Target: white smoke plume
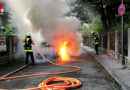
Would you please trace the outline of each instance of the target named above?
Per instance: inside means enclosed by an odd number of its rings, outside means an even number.
[[[70,49],[73,54],[78,55],[79,53],[78,51],[80,47],[81,39],[81,38],[77,31],[78,30],[80,26],[80,22],[77,18],[73,17],[68,17],[64,15],[70,11],[70,7],[68,4],[68,0],[67,1],[66,3],[66,0],[6,0],[6,3],[9,11],[11,15],[11,19],[12,25],[16,26],[18,28],[20,36],[22,37],[24,36],[26,32],[30,32],[34,35],[32,37],[34,41],[38,44],[39,44],[43,41],[40,40],[44,40],[56,48],[58,47],[58,42],[68,41],[69,43]],[[69,2],[70,4],[70,1]]]

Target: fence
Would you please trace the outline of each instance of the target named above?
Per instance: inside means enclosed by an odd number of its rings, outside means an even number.
[[[16,52],[18,37],[16,36],[4,36],[0,35],[0,64],[3,64],[8,62],[12,60],[13,60],[13,54],[17,53]]]
[[[100,50],[99,51],[104,53],[104,51],[106,51],[105,54],[106,53],[110,56],[116,59],[120,59],[121,51],[121,47],[122,43],[121,38],[121,33],[118,29],[117,31],[108,32],[108,34],[107,35],[101,34],[100,39],[100,49],[99,47]],[[92,41],[92,36],[83,36],[83,41],[84,45],[86,45],[93,48],[94,45],[92,43],[93,39]],[[125,30],[124,35],[125,33],[124,38],[125,38],[124,45],[125,47],[124,50],[125,48],[124,52],[125,56],[128,56],[128,30]]]
[[[83,37],[83,44],[92,48],[94,48],[93,41],[93,37],[89,35],[85,36],[86,35],[81,36]]]

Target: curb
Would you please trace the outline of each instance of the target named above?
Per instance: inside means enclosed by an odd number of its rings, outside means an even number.
[[[10,75],[15,73],[28,66],[29,65],[24,65],[19,68],[8,73],[0,77],[0,78],[4,78],[9,76]]]
[[[130,90],[130,87],[127,86],[115,75],[109,68],[105,67],[104,63],[100,60],[94,55],[88,51],[87,50],[86,48],[82,47],[83,48],[90,54],[99,62],[97,63],[100,63],[105,69],[113,78],[117,83],[121,86],[122,90]]]
[[[130,90],[130,88],[123,83],[111,70],[109,68],[105,67],[104,62],[103,64],[101,60],[99,60],[95,55],[94,57],[105,69],[115,80],[120,86],[121,86],[122,90]]]

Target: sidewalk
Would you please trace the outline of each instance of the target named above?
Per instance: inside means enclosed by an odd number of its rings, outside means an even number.
[[[6,77],[11,74],[18,71],[19,70],[27,66],[28,65],[24,65],[26,64],[22,62],[13,61],[6,64],[2,65],[0,65],[0,78]]]
[[[108,72],[116,81],[116,82],[120,84],[122,88],[122,90],[130,90],[130,70],[128,69],[126,69],[122,70],[121,68],[121,64],[117,62],[117,61],[110,57],[106,54],[93,55],[95,54],[95,50],[89,47],[85,46],[82,47],[85,49],[94,56],[97,60]]]

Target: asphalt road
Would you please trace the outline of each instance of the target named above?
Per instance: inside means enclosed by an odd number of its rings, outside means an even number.
[[[2,81],[0,81],[0,88],[3,89],[22,89],[38,87],[36,86],[45,79],[46,79],[53,76],[69,77],[78,79],[79,80],[82,82],[82,86],[81,87],[70,89],[73,90],[121,90],[119,86],[115,83],[112,80],[108,74],[100,65],[97,61],[95,61],[91,55],[86,52],[87,51],[82,50],[82,54],[80,56],[76,57],[71,57],[71,62],[67,63],[68,64],[80,66],[82,69],[82,70],[77,72],[65,74],[57,75],[39,76],[23,78],[13,79]],[[46,73],[62,71],[73,70],[73,68],[63,67],[55,66],[45,62],[43,63],[39,63],[36,65],[30,65],[24,69],[15,74],[14,75],[14,76],[17,75],[34,74],[39,73]]]

